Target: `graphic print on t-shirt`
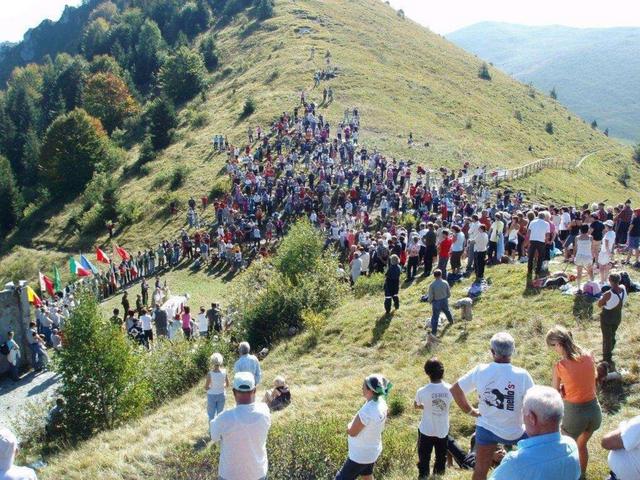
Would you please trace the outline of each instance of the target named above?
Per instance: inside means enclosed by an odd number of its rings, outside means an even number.
[[[431,409],[432,415],[437,416],[443,416],[448,414],[448,408],[447,404],[443,398],[432,398],[432,405]],[[443,396],[443,394],[433,394],[432,397]]]
[[[487,384],[483,393],[482,394],[482,401],[487,405],[502,410],[514,411],[515,407],[515,385],[510,382],[505,387],[501,388],[494,382]]]

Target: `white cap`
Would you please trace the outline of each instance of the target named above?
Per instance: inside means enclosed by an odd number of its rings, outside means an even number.
[[[253,374],[249,372],[239,372],[234,375],[233,384],[233,389],[237,391],[244,392],[249,392],[255,390],[255,379]]]
[[[608,220],[604,222],[604,225],[612,228],[614,227],[614,222],[612,220]]]

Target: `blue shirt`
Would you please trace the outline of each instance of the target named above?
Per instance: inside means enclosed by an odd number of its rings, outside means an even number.
[[[578,480],[581,475],[577,446],[574,440],[567,436],[563,436],[558,432],[531,437],[518,442],[518,449],[506,455],[499,467],[495,469],[490,479],[495,480]]]
[[[254,355],[249,354],[243,355],[236,361],[234,368],[234,373],[243,372],[248,372],[254,374],[255,384],[256,386],[260,383],[262,374],[261,373],[261,368],[258,359]]]

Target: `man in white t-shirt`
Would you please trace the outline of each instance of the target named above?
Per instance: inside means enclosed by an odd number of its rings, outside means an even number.
[[[271,425],[270,411],[265,403],[255,403],[256,387],[254,377],[250,372],[240,372],[235,374],[233,381],[233,392],[237,406],[225,411],[217,416],[210,424],[210,432],[211,438],[214,443],[220,442],[220,455],[218,471],[218,480],[259,480],[266,479],[268,470],[268,462],[266,444],[269,429]]]
[[[604,435],[601,443],[602,447],[610,451],[608,461],[612,474],[609,480],[635,480],[640,478],[640,415],[629,420],[621,422],[618,428]]]
[[[444,374],[444,365],[436,358],[431,358],[424,364],[424,370],[430,380],[428,384],[418,390],[414,403],[414,408],[422,410],[422,417],[419,425],[418,444],[418,475],[420,479],[429,477],[430,458],[432,450],[435,450],[435,461],[433,471],[433,475],[443,475],[445,471],[448,441],[449,423],[449,409],[453,398],[450,392],[450,385],[442,381]]]
[[[140,322],[143,332],[144,337],[143,342],[146,347],[149,348],[151,342],[153,342],[152,318],[144,307],[141,312],[142,313],[139,318]]]
[[[498,444],[505,445],[515,445],[524,436],[523,414],[522,409],[525,393],[535,384],[527,370],[511,365],[511,358],[515,349],[514,339],[508,332],[498,332],[490,340],[493,363],[478,365],[458,380],[450,389],[455,401],[464,412],[476,418],[476,442],[477,452],[473,480],[485,480],[492,462],[493,455]],[[470,405],[466,395],[474,390],[479,394],[479,405],[477,409]]]
[[[605,228],[605,232],[601,244],[601,248],[598,257],[598,261],[601,283],[604,285],[608,277],[610,267],[610,263],[613,259],[616,236],[614,229],[614,223],[611,219],[604,222]]]
[[[0,479],[5,480],[37,480],[36,474],[31,468],[16,466],[14,462],[18,447],[18,443],[14,433],[3,427],[0,431]]]
[[[551,230],[551,226],[546,220],[545,212],[538,212],[538,218],[530,222],[528,226],[529,241],[528,256],[528,277],[532,276],[534,263],[534,257],[537,257],[535,271],[536,275],[540,274],[545,255],[546,243],[549,238]]]

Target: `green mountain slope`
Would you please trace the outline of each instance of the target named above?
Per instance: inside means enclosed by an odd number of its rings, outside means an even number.
[[[571,173],[559,170],[552,175],[542,175],[542,183],[552,199],[556,185],[574,184],[579,187],[602,183],[613,201],[636,195],[638,175],[633,174],[626,188],[617,180],[630,158],[629,150],[593,129],[548,96],[533,91],[493,68],[491,81],[481,80],[477,74],[481,61],[411,21],[398,16],[392,8],[374,0],[299,1],[279,1],[276,7],[276,16],[259,26],[242,16],[217,33],[216,41],[221,57],[221,70],[211,75],[212,85],[205,98],[194,99],[182,111],[174,143],[140,173],[132,174],[131,167],[138,155],[137,146],[129,151],[127,163],[113,175],[118,179],[117,197],[135,213],[136,221],[118,233],[118,243],[135,248],[154,245],[158,240],[174,234],[184,223],[184,204],[191,194],[197,198],[210,192],[227,156],[212,153],[211,136],[224,133],[233,144],[245,144],[247,126],[267,125],[284,110],[291,111],[303,89],[310,98],[320,101],[324,85],[333,87],[335,101],[319,111],[334,125],[341,120],[345,109],[358,106],[362,115],[361,143],[371,150],[377,148],[392,157],[410,159],[434,170],[442,166],[459,168],[464,161],[496,167],[515,167],[541,157],[554,157],[569,163],[594,150],[605,150],[615,159],[606,164],[612,175],[605,177],[590,171]],[[80,233],[78,223],[84,212],[82,198],[62,206],[57,204],[23,221],[19,229],[7,239],[6,253],[14,244],[40,250],[78,251],[106,241],[106,231],[97,236]],[[336,78],[313,89],[313,73],[325,66],[326,52],[340,72]],[[242,107],[248,96],[256,101],[256,112],[247,119],[239,120]],[[171,191],[169,177],[179,166],[185,178],[182,185]],[[169,204],[175,201],[181,209],[177,216],[169,216]],[[576,188],[583,201],[591,200],[588,188]],[[407,138],[411,131],[417,144],[409,148]],[[546,122],[553,122],[554,134],[545,132]],[[196,125],[193,117],[205,118]],[[311,58],[311,47],[315,47],[315,56]]]
[[[608,128],[612,136],[634,141],[640,138],[640,102],[637,93],[640,89],[640,60],[637,53],[640,49],[640,28],[581,29],[559,26],[536,27],[493,22],[483,22],[456,31],[446,36],[454,43],[488,61],[523,82],[531,82],[542,91],[548,92],[555,87],[560,101],[589,122],[595,119],[602,130]]]

